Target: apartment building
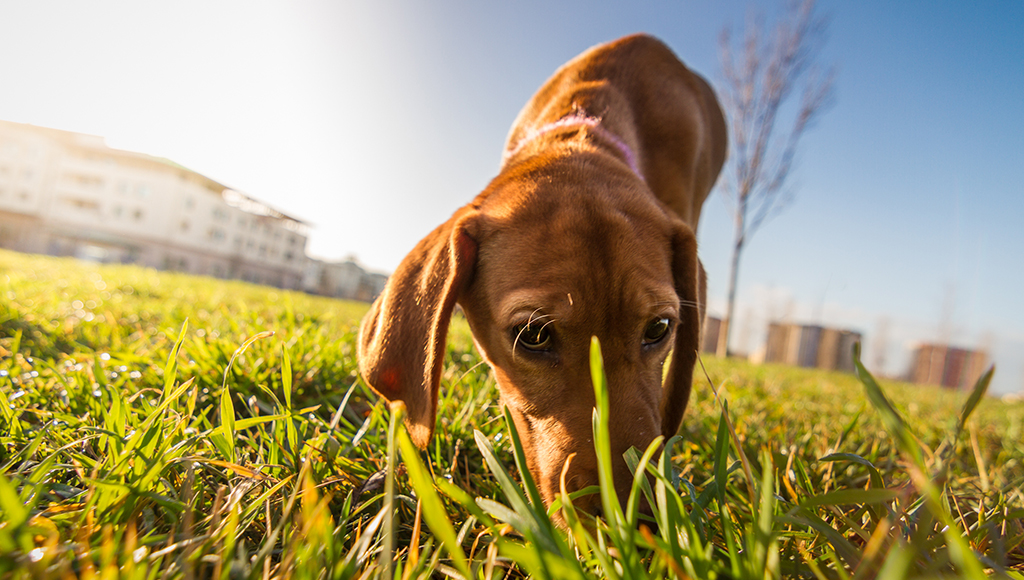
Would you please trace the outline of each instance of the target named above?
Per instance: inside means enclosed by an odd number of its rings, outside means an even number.
[[[781,363],[804,367],[851,372],[855,370],[853,358],[853,345],[862,339],[861,334],[850,330],[830,328],[814,325],[806,325],[770,323],[765,348],[764,361]]]
[[[952,389],[963,390],[971,389],[983,373],[988,362],[988,357],[985,352],[955,347],[943,344],[919,344],[914,350],[907,378],[910,383],[937,385]]]
[[[104,138],[0,120],[0,247],[32,253],[74,257],[102,262],[133,263],[160,269],[250,281],[290,289],[302,289],[309,225],[167,159],[107,147]]]

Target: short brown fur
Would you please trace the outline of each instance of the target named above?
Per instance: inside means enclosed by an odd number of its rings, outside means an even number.
[[[461,305],[480,351],[494,370],[504,404],[508,406],[522,438],[529,465],[548,504],[558,491],[558,477],[568,455],[576,453],[567,476],[570,491],[598,483],[591,431],[593,396],[588,359],[590,336],[600,338],[609,383],[613,453],[619,456],[632,445],[643,449],[658,435],[672,436],[678,430],[688,400],[705,308],[705,277],[697,255],[695,235],[701,208],[725,160],[726,124],[712,90],[703,79],[685,67],[663,43],[649,36],[635,35],[590,49],[560,68],[521,111],[509,135],[501,171],[486,189],[418,244],[402,262],[364,320],[359,339],[360,370],[366,382],[387,399],[404,401],[408,409],[407,425],[415,443],[424,448],[432,435],[448,324],[455,304]],[[517,331],[524,323],[549,325],[551,344],[546,352],[533,352],[517,343]],[[599,128],[569,125],[537,135],[537,129],[574,114],[600,118]],[[648,345],[643,337],[649,323],[665,318],[672,326],[664,339]],[[616,461],[615,478],[619,494],[625,497],[630,480],[625,461]],[[594,509],[596,496],[581,499],[580,508]],[[669,372],[661,368],[672,351]],[[637,174],[628,163],[635,156]]]

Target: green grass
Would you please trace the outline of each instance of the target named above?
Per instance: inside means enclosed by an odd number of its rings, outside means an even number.
[[[679,438],[665,449],[636,450],[630,461],[650,474],[636,479],[633,500],[621,506],[613,495],[602,496],[607,521],[593,522],[563,498],[565,528],[553,524],[523,466],[517,435],[499,407],[494,381],[474,350],[464,321],[453,324],[435,435],[427,452],[415,451],[401,425],[402,406],[388,409],[356,378],[355,332],[366,306],[249,285],[118,266],[98,266],[0,251],[0,577],[166,578],[371,577],[716,578],[1024,577],[1024,406],[934,389],[831,373],[706,358]],[[599,388],[594,438],[608,470],[602,398]],[[648,494],[655,523],[635,511],[639,494]],[[594,383],[602,384],[599,350],[594,353]]]

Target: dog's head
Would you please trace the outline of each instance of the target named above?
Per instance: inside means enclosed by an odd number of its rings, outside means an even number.
[[[531,470],[548,504],[559,491],[559,476],[569,454],[577,453],[566,476],[569,492],[598,483],[592,437],[593,390],[589,369],[589,347],[592,335],[601,341],[611,404],[610,427],[617,489],[624,499],[631,479],[621,454],[633,445],[642,451],[657,435],[674,436],[687,404],[699,340],[703,278],[692,230],[662,207],[635,175],[613,170],[594,177],[592,158],[548,166],[506,170],[484,193],[425,238],[403,261],[363,322],[359,341],[360,369],[367,382],[386,399],[404,401],[408,409],[407,426],[414,441],[423,448],[432,434],[448,323],[456,302],[462,306],[478,347],[493,368],[502,397],[516,423]],[[598,497],[592,495],[579,506],[594,512]],[[672,355],[667,373],[663,365]]]

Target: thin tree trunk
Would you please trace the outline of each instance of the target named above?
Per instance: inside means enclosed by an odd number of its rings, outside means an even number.
[[[774,30],[766,33],[759,18],[752,19],[741,40],[734,43],[728,28],[720,36],[720,48],[725,81],[721,94],[730,118],[730,178],[722,190],[732,208],[735,230],[729,276],[726,311],[720,327],[716,352],[720,357],[728,356],[732,325],[735,317],[739,262],[745,245],[762,224],[785,206],[789,191],[785,186],[802,135],[822,112],[832,104],[834,76],[833,70],[819,71],[815,62],[823,43],[827,21],[814,15],[816,0],[793,0]],[[789,133],[781,133],[782,111],[798,84],[803,84],[803,94]]]
[[[726,314],[720,329],[716,351],[716,356],[723,357],[728,356],[729,352],[728,348],[732,322],[734,318],[738,275],[740,256],[744,246],[745,238],[743,230],[744,227],[742,213],[737,220],[736,232],[731,259],[727,299],[727,307]]]

